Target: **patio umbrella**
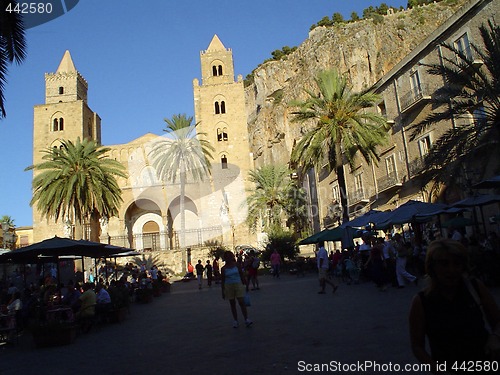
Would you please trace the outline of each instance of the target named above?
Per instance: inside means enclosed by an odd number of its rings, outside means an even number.
[[[483,223],[483,228],[485,234],[487,231],[486,225],[484,217],[483,206],[495,203],[500,202],[500,195],[495,195],[491,194],[489,195],[479,195],[467,198],[453,204],[452,207],[479,207],[480,212]],[[476,215],[475,212],[474,210],[474,215]]]
[[[500,188],[500,175],[498,175],[482,181],[472,186],[472,188],[477,189],[483,189]]]
[[[8,254],[9,258],[15,261],[18,260],[25,261],[31,259],[35,259],[40,256],[49,257],[57,257],[70,255],[81,256],[98,256],[112,252],[106,249],[104,244],[88,241],[79,241],[67,238],[63,238],[55,236],[55,237],[18,249],[14,250]]]
[[[432,212],[436,212],[440,210],[445,209],[447,205],[439,203],[429,203],[420,201],[410,200],[399,207],[395,209],[389,214],[385,220],[376,223],[376,227],[384,228],[393,225],[408,223],[416,220],[422,222],[428,221],[430,219],[428,217],[417,220],[417,215],[424,215]]]
[[[322,241],[318,238],[323,234],[329,230],[327,229],[324,230],[316,233],[300,241],[298,244],[299,245],[314,244],[320,242],[318,241]]]
[[[455,217],[443,223],[442,226],[446,228],[449,227],[459,228],[467,226],[471,226],[474,225],[474,220],[470,219],[471,218],[459,217]]]
[[[500,195],[495,195],[491,194],[489,195],[479,195],[467,198],[457,202],[452,205],[452,207],[478,207],[498,202],[500,202]]]
[[[375,210],[370,210],[370,211],[361,216],[360,216],[343,224],[342,223],[342,227],[364,227],[371,223],[375,223],[383,221],[387,219],[391,212]]]

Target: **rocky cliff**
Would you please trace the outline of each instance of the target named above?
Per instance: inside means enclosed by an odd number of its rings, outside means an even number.
[[[393,67],[468,0],[458,0],[454,2],[446,1],[383,16],[383,20],[366,20],[329,27],[318,27],[311,31],[308,38],[291,54],[282,60],[267,62],[254,71],[254,84],[246,88],[249,130],[256,166],[271,163],[287,163],[294,140],[300,138],[302,125],[297,123],[291,123],[290,109],[287,104],[292,100],[305,98],[303,89],[313,87],[315,75],[321,70],[335,68],[347,73],[352,86],[355,91],[371,86]]]

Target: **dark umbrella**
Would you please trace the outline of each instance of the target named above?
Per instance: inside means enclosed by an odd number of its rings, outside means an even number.
[[[435,212],[443,209],[447,207],[445,204],[435,203],[429,203],[420,201],[410,200],[399,207],[395,209],[389,214],[385,220],[381,221],[375,223],[377,227],[383,228],[391,225],[409,223],[416,220],[416,215],[424,215],[428,213]],[[422,219],[417,221],[423,221],[430,220],[430,218]]]
[[[449,227],[459,228],[461,227],[470,226],[474,225],[474,220],[470,219],[471,218],[459,217],[455,217],[443,223],[442,226],[446,228]]]
[[[477,189],[487,189],[496,188],[500,187],[500,175],[498,175],[482,181],[472,186],[472,188]]]

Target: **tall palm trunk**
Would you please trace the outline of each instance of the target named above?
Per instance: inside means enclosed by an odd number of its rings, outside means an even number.
[[[181,162],[180,171],[180,214],[181,228],[180,245],[181,249],[185,247],[186,242],[185,215],[185,196],[186,174],[186,170],[184,162]]]
[[[347,194],[347,189],[345,175],[343,165],[343,156],[342,154],[340,133],[339,131],[336,138],[340,140],[335,145],[335,157],[336,163],[335,170],[337,175],[340,192],[340,196],[342,212],[342,223],[349,221],[348,201]]]

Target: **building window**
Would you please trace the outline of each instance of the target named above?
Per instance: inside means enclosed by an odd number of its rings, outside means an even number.
[[[228,164],[226,155],[222,155],[221,160],[221,165],[222,169],[228,169]]]
[[[382,102],[377,105],[378,113],[383,117],[387,117],[387,113],[385,103],[383,100]]]
[[[59,87],[59,95],[65,94],[64,93],[64,87]]]
[[[457,51],[464,55],[467,59],[467,60],[471,61],[473,60],[472,53],[467,33],[464,33],[461,37],[456,40],[454,44]],[[461,61],[462,60],[458,55],[457,57],[457,61]]]
[[[473,110],[472,116],[475,126],[481,128],[485,126],[487,118],[486,113],[484,106],[482,106],[482,105]]]
[[[418,140],[418,145],[420,153],[420,156],[423,157],[428,154],[432,144],[430,134],[423,137]]]
[[[52,127],[52,131],[60,131],[64,130],[64,119],[62,118],[57,118],[53,119]]]
[[[420,97],[422,91],[421,88],[421,84],[419,74],[417,70],[414,70],[410,75],[410,83],[411,91],[413,95],[414,99]]]
[[[225,126],[222,130],[222,140],[224,141],[228,141],[227,129]]]
[[[92,123],[89,122],[88,125],[88,134],[89,138],[92,138],[93,136],[92,127]]]
[[[215,114],[226,114],[225,101],[221,101],[220,104],[217,100],[214,104]]]
[[[341,198],[340,189],[338,184],[336,184],[332,186],[332,194],[333,200],[337,202],[341,202]]]
[[[222,65],[214,66],[216,65],[212,66],[212,70],[213,76],[222,76],[223,74]]]
[[[395,156],[394,154],[386,158],[386,165],[387,175],[390,177],[396,177],[396,163]]]
[[[363,192],[363,188],[362,173],[360,173],[354,176],[355,187],[355,190],[356,194],[360,194],[362,197]]]

